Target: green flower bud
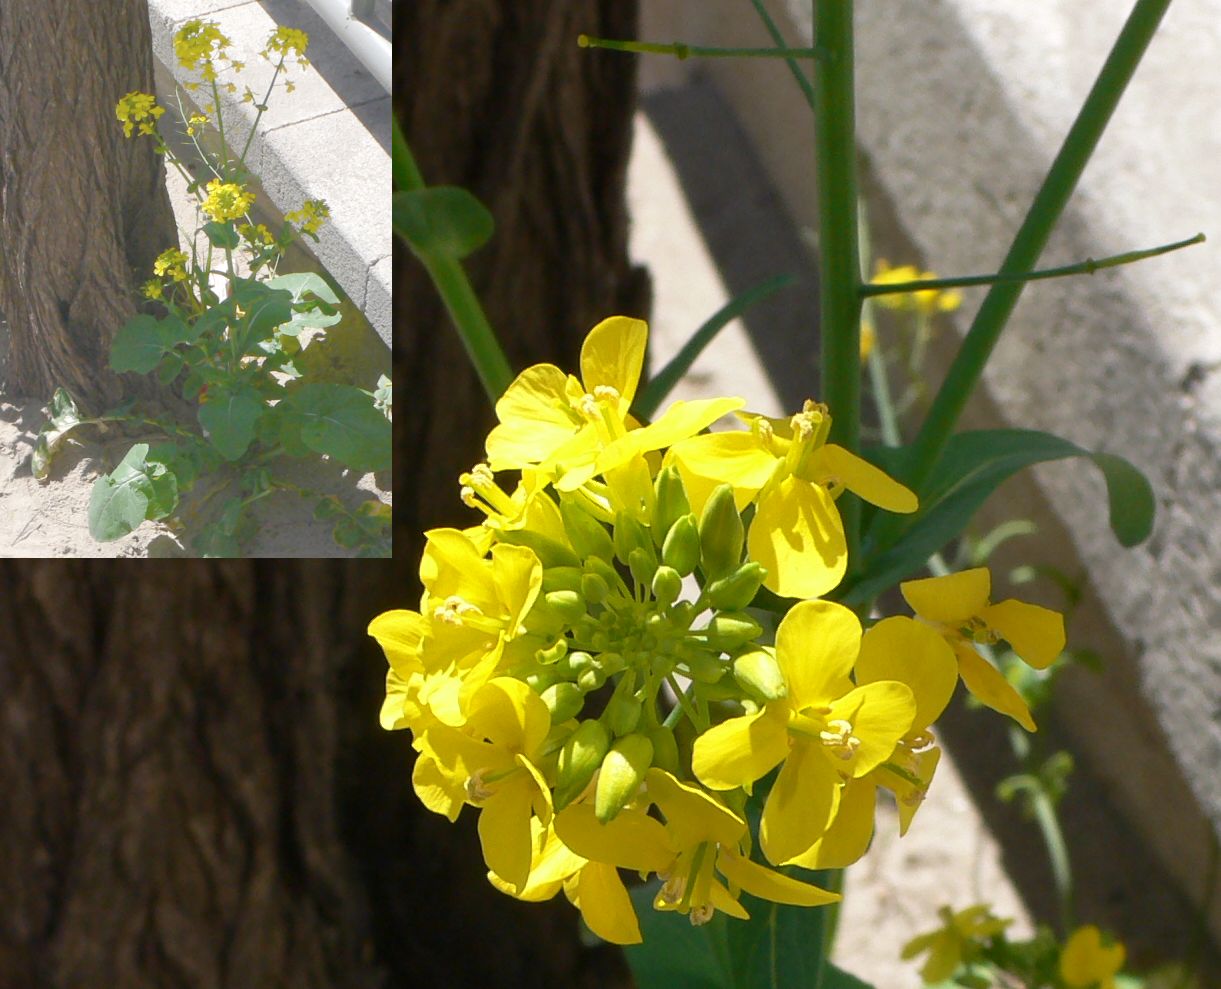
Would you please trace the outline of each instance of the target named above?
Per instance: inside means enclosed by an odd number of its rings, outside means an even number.
[[[775,701],[787,696],[787,684],[773,653],[765,650],[755,650],[737,657],[733,663],[733,673],[736,680],[747,692],[766,701]]]
[[[631,693],[626,691],[617,691],[608,704],[604,713],[605,722],[615,737],[624,736],[634,731],[640,719],[642,711],[642,702]]]
[[[656,558],[651,550],[647,552],[638,547],[632,549],[629,555],[629,568],[635,581],[643,587],[650,587],[657,568]]]
[[[506,542],[527,547],[533,551],[545,568],[579,566],[580,561],[572,549],[541,534],[529,529],[524,528],[512,530],[499,530],[499,540]]]
[[[585,696],[576,684],[565,681],[552,684],[544,689],[540,695],[550,712],[552,723],[560,723],[578,715],[584,704]]]
[[[697,630],[697,634],[704,637],[711,648],[726,651],[733,650],[758,637],[762,632],[762,626],[748,614],[741,612],[727,612],[714,615],[706,628]]]
[[[563,633],[566,623],[559,613],[549,606],[544,597],[540,596],[523,619],[523,625],[527,632],[545,638],[554,638]]]
[[[525,683],[535,692],[541,694],[549,686],[561,678],[560,672],[554,667],[548,667],[541,669],[533,669],[521,676]]]
[[[652,580],[651,588],[653,596],[661,607],[668,607],[676,602],[682,590],[682,578],[674,568],[664,565],[657,568]]]
[[[611,737],[606,727],[598,720],[588,720],[581,723],[572,733],[562,747],[557,764],[557,781],[554,793],[554,809],[558,812],[582,794],[610,747]]]
[[[580,590],[582,595],[589,604],[601,604],[609,595],[609,586],[604,578],[596,573],[584,573],[581,580]]]
[[[652,534],[655,544],[660,547],[663,543],[666,535],[673,524],[678,518],[691,512],[690,506],[683,482],[677,468],[672,464],[660,469],[654,482],[655,498],[655,507],[652,525]]]
[[[680,631],[688,628],[697,615],[697,611],[693,602],[687,601],[678,601],[671,608],[668,616],[672,627]]]
[[[568,651],[568,641],[563,638],[559,638],[552,646],[536,650],[534,657],[537,662],[543,665],[549,665],[555,663],[564,658]]]
[[[560,590],[567,590],[577,592],[581,592],[581,583],[584,572],[580,567],[562,566],[564,567],[553,567],[543,570],[541,590],[545,593]]]
[[[645,526],[629,513],[621,511],[617,514],[614,529],[613,541],[615,557],[624,565],[630,565],[630,554],[635,549],[640,549],[654,556],[651,538]]]
[[[767,575],[767,569],[755,561],[747,561],[732,573],[710,583],[707,589],[708,602],[714,609],[736,611],[743,609],[751,603]]]
[[[633,734],[619,739],[604,756],[595,790],[595,814],[598,820],[604,824],[613,819],[636,794],[652,762],[653,748],[651,741],[644,734]]]
[[[691,650],[684,658],[688,676],[693,680],[706,684],[711,684],[720,680],[726,668],[724,664],[718,656],[704,650]]]
[[[577,685],[586,693],[599,689],[605,681],[606,675],[599,669],[595,667],[590,667],[581,671],[577,676]]]
[[[623,671],[626,666],[626,662],[623,656],[616,652],[601,652],[592,663],[604,676],[611,676]]]
[[[631,596],[621,576],[608,559],[593,557],[586,561],[585,566],[587,573],[593,574],[601,578],[607,585],[610,592]]]
[[[646,733],[653,746],[653,764],[674,775],[678,775],[680,771],[678,747],[673,730],[660,725],[647,729]]]
[[[584,616],[586,612],[585,603],[577,591],[559,590],[545,594],[544,598],[548,607],[566,624],[572,624]]]
[[[705,575],[711,580],[726,576],[738,568],[741,560],[744,537],[744,528],[735,504],[732,487],[728,484],[722,484],[715,488],[704,506],[699,525],[702,564]]]
[[[662,552],[662,558],[665,564],[671,567],[683,577],[691,574],[700,561],[701,548],[698,524],[693,514],[688,514],[678,518],[672,525],[664,540]]]
[[[594,660],[590,653],[583,651],[568,652],[556,665],[557,674],[568,678],[574,679],[584,670],[592,667]]]
[[[596,557],[609,561],[614,553],[612,540],[605,526],[574,501],[562,499],[560,503],[560,512],[568,537],[577,553],[582,558]]]

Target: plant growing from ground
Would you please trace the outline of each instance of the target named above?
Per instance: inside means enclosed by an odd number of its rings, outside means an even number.
[[[278,490],[314,500],[316,518],[332,522],[335,542],[364,556],[389,556],[390,507],[373,498],[353,508],[341,498],[300,484],[283,470],[292,460],[327,460],[359,474],[390,469],[391,384],[384,374],[372,392],[354,385],[321,380],[296,362],[341,319],[341,298],[326,278],[312,272],[278,273],[288,247],[303,236],[314,240],[329,211],[324,200],[306,199],[274,232],[250,216],[256,199],[245,163],[258,123],[277,84],[291,92],[290,66],[306,67],[307,36],[301,30],[279,27],[260,52],[275,67],[261,97],[246,86],[243,98],[258,110],[239,153],[234,155],[226,137],[220,90],[238,91],[231,76],[245,67],[228,53],[231,43],[212,22],[191,19],[174,34],[178,63],[199,74],[186,88],[205,91],[201,110],[189,112],[177,101],[184,132],[207,167],[197,179],[160,133],[161,108],[151,94],[132,92],[119,99],[115,113],[127,137],[150,136],[196,200],[197,227],[188,251],[172,246],[162,252],[142,290],[144,310],[119,329],[110,346],[109,365],[114,372],[151,375],[176,403],[194,407],[194,421],[180,421],[163,413],[147,414],[134,401],[100,416],[85,416],[65,389],[57,390],[50,404],[50,419],[38,438],[31,465],[35,477],[47,477],[50,458],[70,431],[87,424],[125,424],[144,433],[111,472],[96,480],[90,498],[89,529],[102,542],[123,537],[147,519],[184,523],[182,496],[196,487],[203,490],[192,502],[192,516],[203,520],[191,542],[202,556],[235,556],[254,529],[249,506]],[[207,153],[201,143],[203,127],[214,124],[220,139],[218,153]]]

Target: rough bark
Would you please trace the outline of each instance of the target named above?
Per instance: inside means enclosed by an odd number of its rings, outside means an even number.
[[[135,285],[149,275],[156,254],[177,242],[160,160],[152,151],[151,139],[125,139],[113,110],[118,99],[132,90],[154,91],[147,0],[110,0],[106,3],[81,3],[76,0],[5,0],[0,5],[0,309],[11,330],[7,383],[8,393],[46,398],[56,386],[65,386],[83,400],[98,402],[116,397],[119,379],[104,371],[109,343],[117,329],[135,312]]]

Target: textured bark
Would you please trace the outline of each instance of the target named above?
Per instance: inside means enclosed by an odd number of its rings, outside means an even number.
[[[373,736],[375,706],[350,684],[377,684],[382,662],[361,634],[390,568],[377,563],[144,563],[4,562],[0,567],[0,777],[6,812],[0,816],[0,987],[155,989],[284,987],[328,989],[389,985],[368,948],[369,904],[346,842],[361,840],[358,833],[345,834],[343,807],[360,798],[361,737]]]
[[[177,243],[162,167],[149,138],[126,140],[113,111],[117,100],[130,91],[153,92],[151,40],[146,0],[109,0],[105,3],[82,3],[77,0],[5,0],[0,5],[0,310],[12,331],[6,387],[9,393],[47,398],[56,386],[65,386],[80,398],[96,402],[116,398],[120,380],[104,371],[109,343],[117,329],[135,312],[135,285],[150,274],[152,261],[160,251]]]

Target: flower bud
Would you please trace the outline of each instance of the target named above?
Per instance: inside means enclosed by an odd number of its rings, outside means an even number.
[[[647,551],[639,547],[631,549],[628,565],[634,580],[642,587],[651,587],[653,577],[657,569],[657,560],[651,549]]]
[[[727,612],[714,615],[706,628],[697,630],[697,634],[703,636],[711,648],[724,651],[732,650],[758,637],[762,632],[762,626],[748,614],[741,612]]]
[[[674,775],[678,775],[680,771],[678,747],[673,730],[660,725],[648,729],[646,733],[653,746],[653,764]]]
[[[609,591],[616,591],[625,595],[629,593],[622,578],[608,558],[604,560],[599,557],[590,557],[585,564],[586,573],[600,577],[606,584]]]
[[[596,557],[609,561],[613,554],[613,544],[611,538],[604,525],[586,511],[576,502],[564,499],[560,503],[560,512],[568,537],[577,553],[582,558]]]
[[[659,548],[663,543],[666,535],[673,524],[678,518],[691,512],[690,506],[683,482],[677,468],[672,464],[661,469],[654,480],[655,504],[652,526],[652,535],[655,543]]]
[[[598,573],[584,573],[581,579],[580,591],[586,601],[593,604],[601,604],[609,596],[609,586],[604,578]]]
[[[711,684],[719,681],[725,671],[725,667],[719,657],[705,650],[693,649],[684,658],[688,675],[691,679],[704,684]]]
[[[617,691],[607,705],[604,715],[605,721],[612,734],[617,737],[624,736],[634,731],[641,717],[642,707],[641,701],[630,692],[622,691]]]
[[[559,638],[552,646],[536,650],[534,657],[537,662],[545,666],[555,663],[564,658],[568,651],[568,641],[564,638]]]
[[[592,663],[606,678],[623,671],[626,666],[626,661],[620,653],[614,652],[601,652]]]
[[[593,658],[590,653],[583,651],[568,652],[556,665],[557,672],[561,675],[575,679],[582,671],[591,667],[593,663]]]
[[[578,592],[566,590],[557,590],[544,595],[547,606],[559,617],[564,624],[569,625],[577,621],[585,615],[586,611],[585,603]]]
[[[664,565],[657,568],[652,579],[651,589],[654,597],[660,606],[668,607],[676,602],[682,590],[682,578],[674,568]]]
[[[541,588],[544,593],[561,590],[580,592],[582,578],[585,572],[579,567],[560,566],[548,568],[543,571]]]
[[[651,538],[642,523],[626,512],[617,513],[614,527],[613,542],[615,557],[625,565],[630,565],[630,557],[633,550],[638,549],[654,557]]]
[[[756,650],[744,654],[736,658],[733,663],[734,677],[744,690],[753,695],[766,701],[774,701],[787,696],[787,684],[773,653],[765,650]]]
[[[603,758],[595,792],[595,817],[604,824],[613,819],[636,794],[644,777],[652,762],[653,748],[651,741],[643,734],[631,734],[616,741]]]
[[[540,696],[549,709],[553,723],[560,723],[576,716],[581,710],[584,704],[584,695],[578,686],[572,682],[562,681],[549,686],[541,692]]]
[[[735,504],[732,486],[722,483],[714,489],[704,507],[699,523],[701,558],[704,573],[711,581],[726,576],[736,570],[740,564],[744,537],[744,528]]]
[[[663,542],[662,558],[666,565],[670,566],[682,576],[690,575],[699,563],[701,552],[700,536],[697,522],[693,513],[682,516],[673,523]]]
[[[581,723],[572,733],[561,749],[557,765],[557,781],[554,793],[554,810],[559,811],[582,793],[601,763],[610,746],[611,736],[606,727],[598,720],[588,720]]]
[[[527,547],[533,551],[545,568],[576,566],[581,562],[571,548],[535,531],[527,528],[499,530],[499,539],[504,542]]]
[[[599,689],[604,684],[607,675],[601,670],[596,667],[590,667],[581,671],[577,676],[577,685],[586,693]]]
[[[748,606],[761,586],[767,574],[766,568],[754,561],[748,561],[727,576],[711,582],[707,589],[707,595],[710,606],[718,610],[738,611]]]

